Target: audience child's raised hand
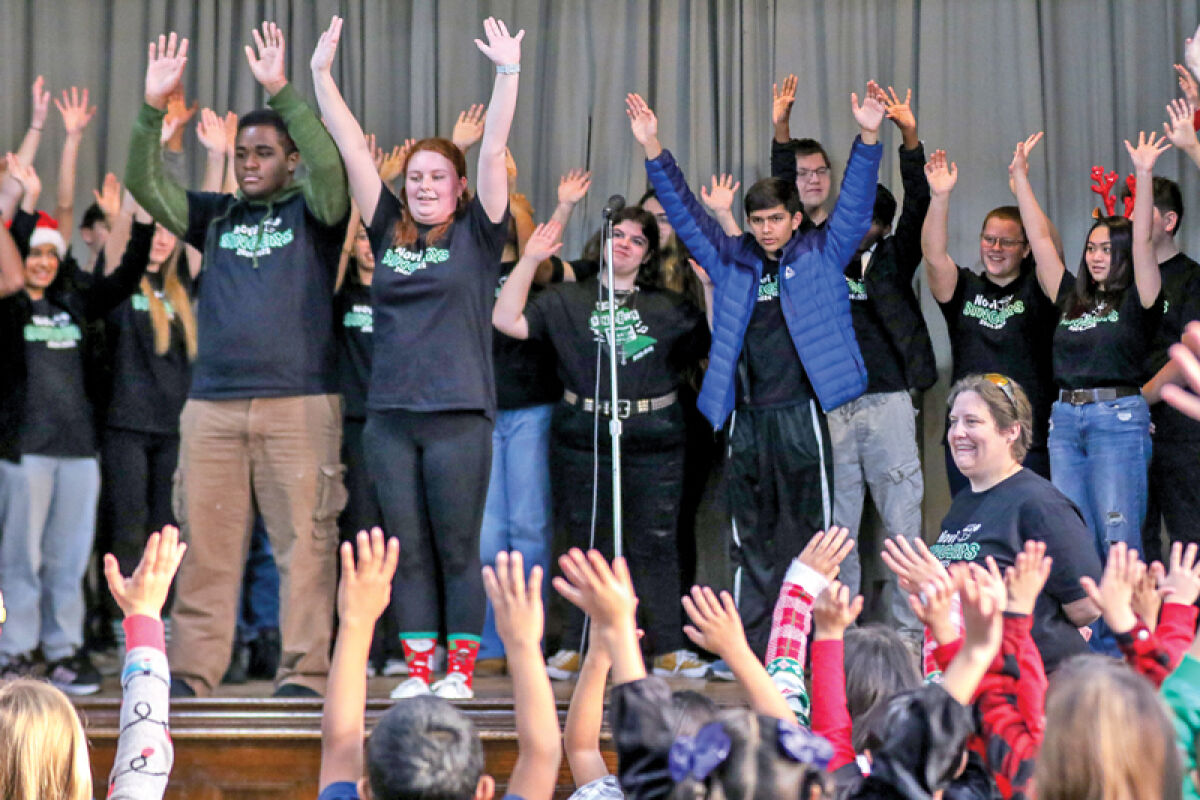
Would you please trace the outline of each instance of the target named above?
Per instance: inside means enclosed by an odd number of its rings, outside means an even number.
[[[869,81],[861,103],[856,92],[851,94],[851,107],[853,116],[860,127],[860,136],[865,144],[876,144],[878,131],[886,112],[885,105],[877,98],[878,86],[874,81]]]
[[[814,631],[813,641],[842,639],[847,628],[854,623],[862,611],[864,600],[860,594],[851,598],[850,589],[834,579],[817,597],[813,609]]]
[[[736,193],[740,187],[740,181],[735,181],[733,176],[729,174],[723,174],[711,177],[711,188],[701,185],[700,190],[701,200],[708,209],[716,215],[724,213],[731,213],[732,207]]]
[[[48,113],[51,97],[50,91],[44,89],[44,79],[43,75],[38,75],[31,87],[32,105],[30,127],[39,131],[43,130]]]
[[[143,615],[158,619],[179,565],[187,549],[187,544],[179,541],[179,532],[176,527],[168,525],[160,532],[152,533],[147,541],[142,558],[130,578],[123,577],[116,557],[110,553],[104,556],[104,573],[111,595],[126,617]]]
[[[1131,599],[1131,606],[1136,616],[1144,622],[1151,631],[1155,630],[1161,606],[1163,602],[1163,594],[1160,586],[1165,578],[1165,569],[1162,563],[1158,561],[1154,561],[1149,565],[1143,578],[1135,585]]]
[[[474,104],[460,112],[452,130],[451,140],[464,154],[481,139],[483,135],[486,117],[486,107],[482,104]]]
[[[147,65],[144,84],[144,99],[146,103],[159,110],[166,110],[169,95],[179,86],[182,74],[187,61],[188,39],[179,39],[174,31],[167,35],[159,35],[157,41],[149,44]]]
[[[908,596],[909,604],[920,622],[928,628],[933,639],[942,647],[957,640],[960,634],[951,617],[951,609],[957,590],[953,578],[944,570],[931,576],[929,580],[921,586],[919,591]]]
[[[1045,543],[1031,540],[1025,542],[1024,548],[1017,554],[1014,565],[1005,568],[1004,581],[1007,592],[1007,611],[1028,615],[1032,614],[1038,597],[1050,575],[1053,559],[1045,555],[1046,549]]]
[[[854,547],[855,541],[849,535],[849,528],[834,526],[827,531],[818,531],[809,541],[797,557],[798,561],[813,569],[828,581],[832,581],[839,573],[841,564]]]
[[[1088,576],[1080,577],[1080,583],[1086,594],[1101,610],[1105,621],[1114,633],[1125,633],[1133,629],[1137,622],[1131,604],[1134,587],[1141,581],[1146,571],[1146,566],[1140,559],[1136,550],[1128,549],[1125,543],[1119,542],[1109,548],[1106,565],[1099,586]]]
[[[341,577],[338,589],[337,602],[340,624],[344,627],[373,631],[376,622],[387,607],[390,600],[392,580],[397,567],[399,555],[399,540],[393,537],[386,539],[380,527],[373,527],[369,533],[364,530],[356,534],[357,562],[355,556],[355,546],[346,541],[340,547]]]
[[[943,673],[943,686],[948,693],[962,704],[969,705],[980,682],[1000,649],[1003,635],[1003,615],[1006,608],[1006,588],[993,563],[992,569],[985,569],[977,564],[957,563],[951,566],[951,576],[960,596],[964,623],[964,639],[962,647]]]
[[[900,587],[910,594],[917,594],[934,576],[946,574],[946,569],[938,559],[933,555],[920,537],[913,537],[911,541],[902,536],[885,538],[884,549],[880,555],[886,566],[897,575]]]
[[[728,661],[730,656],[743,650],[749,650],[741,620],[732,596],[728,591],[722,591],[719,596],[709,587],[693,586],[689,594],[682,597],[683,607],[692,624],[684,626],[683,631],[692,642],[702,649],[709,651]]]
[[[945,150],[936,150],[930,157],[926,164],[924,170],[932,196],[948,196],[952,191],[956,183],[958,174],[956,163],[948,162]]]
[[[626,96],[626,110],[634,137],[643,147],[647,160],[651,160],[657,157],[661,152],[662,148],[658,138],[658,123],[657,118],[646,102],[639,94],[631,93]]]
[[[274,22],[264,21],[261,26],[261,34],[259,29],[253,29],[254,49],[247,44],[244,49],[249,66],[254,77],[270,95],[276,94],[286,86],[287,82],[285,71],[285,40],[281,30]]]
[[[555,589],[567,600],[591,617],[594,635],[604,637],[606,646],[612,658],[612,675],[615,683],[624,683],[645,677],[645,666],[639,650],[635,615],[638,601],[625,559],[615,558],[611,566],[597,550],[591,550],[586,553],[577,548],[573,548],[558,559],[563,576],[552,579]]]
[[[508,652],[523,647],[540,650],[544,621],[541,589],[543,573],[541,566],[533,566],[526,580],[522,553],[518,551],[506,552],[502,551],[496,555],[495,566],[484,566],[482,574],[485,591],[493,606],[497,631]]]
[[[1169,560],[1169,568],[1164,576],[1159,579],[1159,592],[1165,602],[1184,605],[1193,605],[1200,596],[1200,563],[1197,558],[1198,548],[1197,543],[1190,543],[1185,546],[1180,542],[1174,542],[1171,548]]]

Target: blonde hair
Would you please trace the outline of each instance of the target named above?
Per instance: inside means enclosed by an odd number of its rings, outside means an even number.
[[[178,272],[182,250],[182,244],[177,244],[171,255],[161,267],[163,278],[163,293],[183,326],[187,356],[189,361],[195,359],[197,351],[196,321],[189,296],[179,279]],[[143,276],[139,288],[146,299],[154,337],[155,352],[161,356],[166,354],[170,346],[170,320],[164,303],[152,288],[148,277]]]
[[[86,738],[78,716],[71,703],[62,692],[45,682],[26,679],[18,679],[0,684],[0,796],[6,800],[91,800],[93,788]]]
[[[951,410],[958,396],[966,392],[976,392],[988,407],[997,429],[1003,431],[1015,425],[1020,425],[1019,435],[1011,446],[1011,454],[1017,463],[1022,463],[1032,444],[1033,433],[1032,429],[1033,413],[1031,404],[1024,390],[1015,380],[993,373],[977,374],[968,375],[953,384],[947,398],[947,408]],[[1005,387],[1001,386],[997,381],[1006,381]]]
[[[1047,694],[1045,737],[1035,771],[1036,796],[1041,800],[1179,800],[1182,792],[1182,767],[1170,718],[1157,693],[1146,679],[1130,670],[1124,663],[1102,656],[1086,655],[1068,659],[1055,674]]]

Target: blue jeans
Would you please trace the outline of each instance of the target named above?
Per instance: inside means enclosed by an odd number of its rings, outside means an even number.
[[[552,530],[552,505],[549,464],[550,424],[553,404],[498,411],[493,432],[492,467],[480,539],[480,557],[483,564],[492,564],[498,551],[514,550],[522,553],[527,573],[534,565],[541,565],[547,582]],[[478,658],[498,658],[505,654],[496,630],[493,609],[488,603]]]
[[[1147,404],[1139,394],[1114,400],[1074,406],[1060,401],[1053,404],[1050,423],[1049,446],[1053,484],[1078,506],[1095,537],[1095,545],[1103,563],[1110,545],[1120,541],[1141,552],[1141,527],[1146,514],[1148,490],[1148,470],[1152,449],[1149,431],[1150,418]]]
[[[41,643],[46,661],[56,661],[68,657],[82,645],[84,606],[82,581],[92,549],[100,476],[97,459],[23,455],[19,464],[0,460],[0,481],[5,495],[0,546],[0,581],[9,617],[0,640],[0,652],[6,660],[32,651]]]
[[[279,592],[280,584],[279,573],[264,522],[261,515],[256,515],[241,590],[241,600],[238,606],[238,634],[242,642],[255,640],[261,631],[271,628],[279,629]]]

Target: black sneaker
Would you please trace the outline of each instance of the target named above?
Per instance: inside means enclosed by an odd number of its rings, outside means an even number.
[[[306,686],[294,683],[283,683],[273,693],[272,697],[277,698],[321,698],[320,693]]]
[[[250,656],[247,646],[239,640],[235,640],[229,665],[222,679],[223,684],[241,685],[248,682],[248,667]]]
[[[0,682],[22,678],[29,678],[36,677],[38,664],[30,653],[17,655],[0,665]]]
[[[281,640],[279,628],[266,628],[258,631],[257,637],[249,642],[249,658],[248,673],[250,677],[259,679],[270,680],[274,679],[279,667],[281,655]]]
[[[197,697],[195,690],[190,687],[187,683],[180,678],[173,678],[170,685],[169,696],[174,699],[193,698]]]
[[[67,658],[47,665],[47,678],[55,686],[65,693],[73,695],[89,695],[99,691],[102,678],[85,653],[78,652]]]

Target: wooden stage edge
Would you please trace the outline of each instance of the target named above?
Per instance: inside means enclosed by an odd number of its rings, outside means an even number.
[[[222,686],[214,698],[173,700],[170,718],[175,760],[167,800],[286,800],[317,797],[322,699],[274,699],[270,682],[253,682],[238,686]],[[484,747],[486,770],[497,779],[497,798],[501,798],[517,754],[511,687],[508,677],[483,677],[475,679],[476,699],[455,702],[476,725]],[[75,699],[89,738],[96,797],[103,797],[119,731],[120,691],[116,678],[108,678],[98,695]],[[671,681],[673,688],[700,691],[721,705],[740,705],[745,701],[737,684],[681,679]],[[402,678],[370,678],[365,721],[368,731],[393,702],[387,694]],[[562,728],[574,683],[556,682],[553,686]],[[556,798],[566,798],[574,788],[565,760],[561,764]],[[606,726],[601,741],[611,769],[615,769],[615,758]]]

